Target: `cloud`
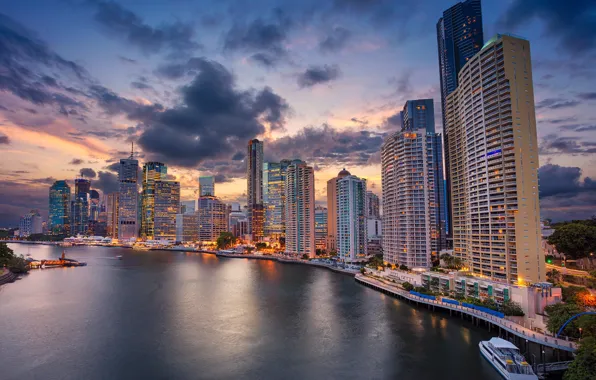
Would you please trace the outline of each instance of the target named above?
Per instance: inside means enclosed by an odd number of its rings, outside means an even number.
[[[89,168],[81,168],[79,172],[80,176],[83,177],[90,179],[96,178],[97,174],[93,169]]]
[[[233,161],[240,161],[244,160],[245,156],[245,154],[244,153],[239,151],[234,154],[231,159]]]
[[[100,190],[103,194],[107,194],[118,191],[118,180],[117,175],[109,172],[103,171],[99,171],[97,174],[97,179],[93,181],[92,186],[94,188]]]
[[[327,53],[331,53],[339,51],[344,48],[351,36],[351,32],[347,29],[342,27],[335,27],[329,35],[319,42],[319,49],[323,52]]]
[[[10,141],[9,137],[3,134],[0,134],[0,145],[3,144],[7,145],[10,144],[11,141]]]
[[[20,216],[26,213],[32,209],[39,209],[43,217],[47,219],[48,199],[48,184],[44,181],[34,183],[30,181],[18,181],[12,178],[10,181],[0,180],[0,194],[3,194],[0,198],[0,227],[18,227]]]
[[[574,107],[580,104],[580,102],[575,100],[558,99],[552,98],[548,98],[541,101],[536,104],[536,109],[548,108],[549,109],[554,109],[569,108]]]
[[[596,125],[575,124],[566,124],[568,125],[563,125],[559,127],[562,130],[567,130],[577,132],[587,132],[596,131]]]
[[[341,74],[340,68],[336,65],[326,65],[322,66],[311,66],[305,70],[305,72],[299,74],[297,80],[298,84],[301,88],[312,87],[318,84],[326,83],[335,80],[339,78]]]
[[[80,165],[85,162],[83,161],[85,160],[77,158],[73,158],[69,163],[69,165]]]
[[[589,92],[585,93],[579,93],[577,97],[583,100],[596,100],[596,92]]]
[[[549,134],[542,139],[539,145],[539,153],[542,155],[558,155],[562,154],[581,155],[596,153],[596,143],[587,141],[576,137],[565,137],[554,134]]]
[[[542,213],[544,217],[549,217],[555,220],[566,220],[586,218],[596,214],[596,182],[588,177],[581,179],[582,172],[579,167],[566,167],[552,164],[548,164],[539,168],[539,184]]]
[[[253,89],[245,91],[237,89],[235,78],[225,67],[215,61],[198,60],[198,73],[191,83],[181,87],[179,91],[181,98],[177,106],[159,112],[155,112],[143,120],[143,130],[138,141],[145,153],[173,164],[192,168],[204,160],[220,157],[227,152],[236,151],[245,145],[248,140],[265,132],[265,122],[273,129],[282,129],[290,109],[286,101],[267,87],[257,91]],[[129,119],[136,116],[128,114]]]
[[[171,57],[184,57],[190,55],[202,46],[195,41],[195,32],[194,27],[190,24],[178,21],[173,23],[164,23],[157,27],[153,27],[147,24],[137,15],[131,11],[114,2],[109,1],[99,1],[95,3],[96,11],[93,18],[101,25],[106,32],[115,37],[122,39],[141,50],[144,54],[148,55],[168,51]]]
[[[111,90],[100,85],[93,85],[89,87],[90,95],[97,101],[99,106],[107,113],[111,115],[122,114],[126,114],[130,120],[143,120],[151,116],[156,112],[163,110],[163,106],[160,104],[144,105],[120,96]]]
[[[559,1],[529,0],[513,0],[499,22],[505,30],[513,30],[528,25],[534,18],[543,21],[545,33],[558,41],[558,45],[563,49],[573,54],[583,54],[596,48],[596,36],[594,32],[596,8],[596,3],[591,0],[576,0],[571,4]]]
[[[133,59],[123,56],[118,56],[118,58],[121,62],[129,64],[136,64],[138,63],[137,60]]]

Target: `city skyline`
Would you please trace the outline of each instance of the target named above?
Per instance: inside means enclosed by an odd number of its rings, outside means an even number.
[[[0,18],[0,39],[9,55],[4,67],[17,74],[19,68],[28,69],[32,76],[13,75],[13,81],[1,88],[0,149],[11,157],[0,165],[0,227],[18,226],[20,216],[36,208],[48,219],[48,185],[65,178],[73,188],[75,176],[84,175],[105,195],[117,189],[117,163],[127,155],[131,139],[136,143],[140,164],[157,160],[169,165],[169,175],[181,183],[181,199],[196,198],[198,176],[212,175],[216,179],[218,196],[227,202],[245,199],[246,141],[255,137],[266,143],[264,162],[300,158],[314,167],[317,205],[325,205],[325,183],[345,166],[367,180],[370,190],[380,194],[380,143],[389,134],[397,131],[398,114],[405,100],[433,98],[438,133],[441,129],[440,82],[438,74],[436,24],[449,4],[437,1],[411,8],[413,22],[383,17],[389,7],[399,12],[402,6],[383,2],[356,5],[347,1],[319,5],[314,12],[305,12],[309,4],[278,4],[278,13],[269,4],[257,3],[249,10],[234,2],[223,2],[201,11],[163,2],[148,8],[128,1],[117,4],[102,1],[73,8],[59,2],[25,1],[6,5]],[[596,177],[592,134],[596,115],[592,105],[596,96],[589,80],[594,69],[586,65],[595,54],[596,40],[585,23],[566,23],[568,10],[548,4],[525,4],[518,0],[508,4],[483,0],[482,4],[485,41],[498,32],[520,34],[531,42],[540,158],[542,216],[560,220],[588,217],[596,213],[596,198],[592,178]],[[209,89],[218,89],[223,97],[207,111],[196,104]],[[281,31],[274,40],[257,41],[246,38],[265,25]],[[135,39],[134,28],[140,25],[153,32],[146,40]],[[202,121],[190,129],[183,122],[189,117]],[[162,30],[175,30],[176,36],[164,34]]]

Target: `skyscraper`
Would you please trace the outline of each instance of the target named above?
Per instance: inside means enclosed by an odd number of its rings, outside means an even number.
[[[327,216],[327,208],[319,206],[315,207],[315,246],[317,250],[326,251],[327,231],[327,225],[328,221]]]
[[[366,196],[366,214],[367,218],[372,219],[380,219],[380,201],[378,195],[377,195],[371,191],[367,191]]]
[[[286,194],[286,253],[301,255],[307,254],[310,258],[315,256],[315,206],[314,195],[315,193],[314,172],[313,168],[302,162],[298,163],[292,163],[287,170],[284,189]]]
[[[433,99],[419,99],[415,100],[408,100],[400,113],[402,122],[402,130],[407,131],[418,131],[422,130],[431,133],[435,133],[434,106]]]
[[[215,196],[215,180],[213,176],[201,176],[203,177],[199,177],[199,192],[200,196],[203,196],[208,195]]]
[[[449,146],[450,133],[446,121],[446,97],[458,87],[458,75],[463,66],[481,49],[484,41],[483,34],[481,0],[466,0],[455,5],[443,12],[443,16],[438,20],[437,25],[438,56],[439,60],[443,125],[444,142],[445,148]],[[447,235],[451,238],[452,232],[450,227],[452,213],[451,208],[450,157],[447,151],[445,155],[446,202],[445,206]]]
[[[327,252],[337,252],[337,181],[342,178],[351,175],[345,168],[339,172],[337,176],[327,181],[327,199],[328,221]]]
[[[117,238],[120,240],[128,240],[137,238],[139,232],[138,217],[138,167],[138,161],[133,158],[132,151],[129,158],[120,160],[118,170],[118,181],[119,185],[118,192],[118,219]]]
[[[161,181],[166,180],[167,174],[167,167],[165,164],[158,162],[146,162],[143,167],[142,209],[141,236],[146,239],[154,239],[154,228],[155,184],[156,181]]]
[[[445,224],[442,219],[443,211],[443,176],[441,155],[442,147],[440,134],[435,133],[434,122],[430,122],[434,113],[432,102],[425,105],[423,101],[408,101],[403,110],[410,109],[413,103],[415,111],[404,118],[404,124],[402,130],[391,135],[385,140],[381,148],[382,162],[382,190],[383,208],[382,241],[384,260],[393,264],[424,268],[430,267],[432,258],[436,257],[445,244],[445,234],[441,227]],[[425,122],[407,121],[412,118]]]
[[[367,234],[366,203],[366,180],[350,175],[337,180],[337,237],[338,257],[345,262],[352,262],[365,257],[367,253],[367,245],[368,241]]]
[[[89,221],[89,202],[90,180],[82,178],[77,178],[75,181],[75,190],[73,199],[71,203],[71,235],[86,235],[88,231]]]
[[[48,222],[51,233],[56,234],[66,234],[70,233],[70,219],[71,197],[71,189],[65,180],[60,180],[54,182],[49,191],[49,218]]]
[[[263,166],[263,190],[264,220],[264,236],[273,238],[277,240],[282,237],[285,237],[285,196],[284,187],[286,172],[288,167],[292,162],[288,160],[283,160],[278,163],[274,162],[265,162]]]
[[[497,35],[486,43],[482,50],[471,58],[459,73],[459,87],[447,97],[446,108],[447,127],[451,136],[448,148],[450,157],[453,216],[453,232],[454,254],[463,259],[471,272],[509,283],[534,283],[546,280],[544,259],[540,243],[540,211],[538,195],[538,169],[539,163],[530,48],[529,41],[505,35]]]
[[[186,242],[192,242],[199,241],[199,220],[198,213],[192,212],[193,213],[179,214],[176,215],[176,241],[185,243]]]
[[[107,217],[107,236],[113,239],[118,239],[119,215],[119,192],[115,192],[107,195],[107,203],[106,207]]]
[[[176,215],[179,214],[180,200],[180,183],[173,181],[154,181],[154,207],[153,230],[153,239],[158,240],[166,240],[175,241],[176,237]]]
[[[247,163],[247,210],[249,225],[249,233],[253,235],[253,241],[259,241],[263,236],[263,225],[258,222],[264,218],[259,217],[263,212],[263,143],[257,139],[249,140],[248,146]],[[253,215],[253,210],[255,210],[256,215]],[[252,220],[255,219],[256,223]]]
[[[199,240],[202,242],[206,242],[215,243],[222,232],[229,232],[229,206],[216,197],[212,196],[201,196],[198,200],[198,207],[197,211],[199,228]]]

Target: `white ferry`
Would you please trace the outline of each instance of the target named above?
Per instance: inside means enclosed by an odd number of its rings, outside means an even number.
[[[538,378],[534,373],[531,366],[527,362],[517,347],[508,341],[496,337],[486,341],[480,341],[479,347],[482,354],[505,379],[512,380],[538,380]]]

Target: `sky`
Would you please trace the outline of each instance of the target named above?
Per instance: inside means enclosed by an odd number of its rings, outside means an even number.
[[[301,158],[315,167],[317,203],[325,203],[325,183],[344,167],[353,174],[367,179],[370,190],[381,193],[380,147],[387,134],[398,130],[398,114],[407,99],[434,98],[437,130],[441,131],[439,78],[435,24],[444,11],[456,2],[431,0],[304,0],[299,2],[276,0],[152,0],[124,0],[115,2],[99,0],[0,0],[0,227],[17,226],[20,215],[37,208],[47,217],[49,187],[56,179],[72,180],[81,175],[91,179],[93,187],[107,194],[117,189],[116,163],[130,154],[132,144],[141,163],[155,159],[168,165],[169,177],[181,182],[183,200],[196,198],[199,175],[215,175],[217,195],[227,201],[246,202],[245,154],[248,139],[263,139],[266,160]],[[587,0],[483,0],[482,5],[485,41],[497,33],[510,33],[528,39],[531,45],[541,168],[539,172],[542,216],[558,220],[596,216],[596,13],[596,2]]]

